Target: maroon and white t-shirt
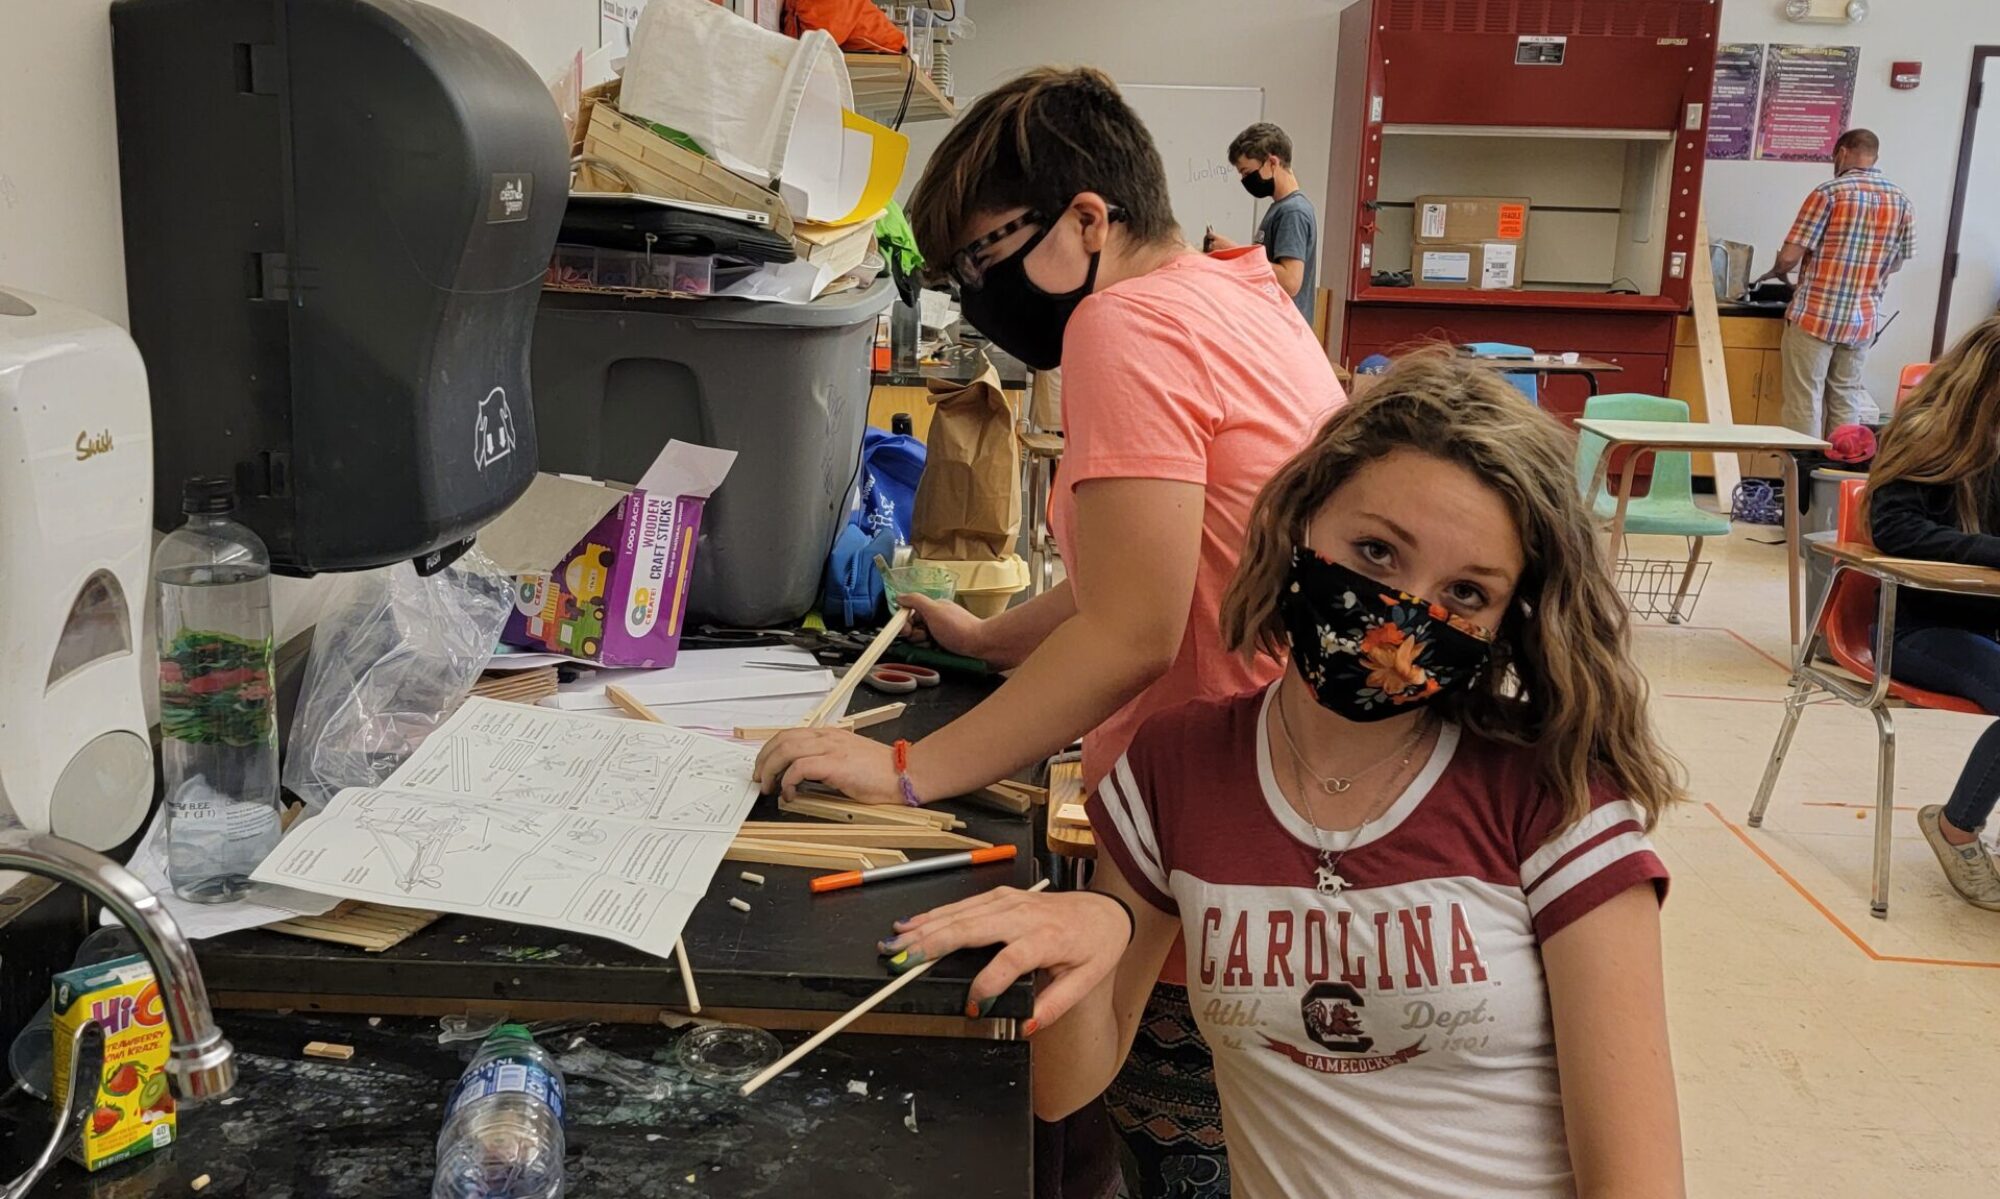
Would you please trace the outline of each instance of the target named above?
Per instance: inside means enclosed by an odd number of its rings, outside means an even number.
[[[1141,896],[1182,921],[1190,1004],[1214,1055],[1237,1199],[1317,1197],[1569,1196],[1574,1192],[1540,944],[1567,925],[1635,884],[1651,881],[1664,893],[1667,871],[1650,846],[1639,807],[1611,793],[1596,794],[1590,815],[1558,833],[1560,807],[1537,782],[1532,752],[1445,727],[1425,767],[1381,817],[1359,832],[1319,833],[1288,804],[1276,783],[1265,730],[1273,689],[1229,700],[1189,704],[1151,719],[1088,803],[1096,836]],[[1332,897],[1316,890],[1320,840],[1336,853],[1345,889]]]

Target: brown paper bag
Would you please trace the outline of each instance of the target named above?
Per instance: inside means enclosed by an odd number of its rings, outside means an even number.
[[[967,386],[934,379],[928,383],[934,412],[927,439],[927,462],[915,496],[912,515],[913,554],[919,559],[998,560],[1015,553],[1021,517],[1019,447],[1013,418],[995,370],[990,367],[980,378]]]

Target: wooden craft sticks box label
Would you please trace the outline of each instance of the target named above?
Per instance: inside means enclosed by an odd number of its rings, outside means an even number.
[[[1420,288],[1475,290],[1513,290],[1521,287],[1521,246],[1514,242],[1418,244],[1415,248],[1415,285]]]
[[[1526,240],[1530,205],[1527,198],[1433,195],[1417,197],[1414,203],[1415,220],[1414,239],[1417,244],[1520,242]]]
[[[154,973],[144,956],[133,955],[60,973],[52,981],[53,1065],[53,1103],[60,1110],[66,1102],[75,1036],[86,1023],[96,1021],[104,1031],[103,1070],[99,1077],[76,1080],[91,1098],[90,1113],[69,1155],[91,1171],[170,1145],[175,1139],[176,1111],[165,1069],[169,1056],[171,1033]]]
[[[501,635],[504,643],[533,650],[559,653],[608,667],[667,668],[676,660],[704,506],[734,462],[735,452],[671,441],[636,486],[545,474],[537,476],[527,493],[480,534],[480,543],[501,567],[517,575],[515,606]]]

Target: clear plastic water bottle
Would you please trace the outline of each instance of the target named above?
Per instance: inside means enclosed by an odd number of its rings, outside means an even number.
[[[438,1141],[438,1163],[431,1199],[559,1199],[564,1190],[564,1080],[552,1058],[520,1024],[505,1024],[490,1033],[459,1080],[446,1109],[445,1122]]]
[[[154,558],[159,597],[160,718],[166,803],[169,880],[176,895],[193,902],[218,903],[239,899],[251,886],[249,875],[277,845],[281,834],[268,550],[253,531],[231,518],[236,504],[230,481],[199,476],[184,484],[183,506],[188,522],[161,541]]]

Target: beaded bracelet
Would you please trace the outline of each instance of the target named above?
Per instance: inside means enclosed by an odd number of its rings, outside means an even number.
[[[898,778],[899,791],[904,804],[910,807],[922,807],[922,801],[916,792],[907,774],[910,743],[906,740],[898,740],[893,744],[894,765]]]

